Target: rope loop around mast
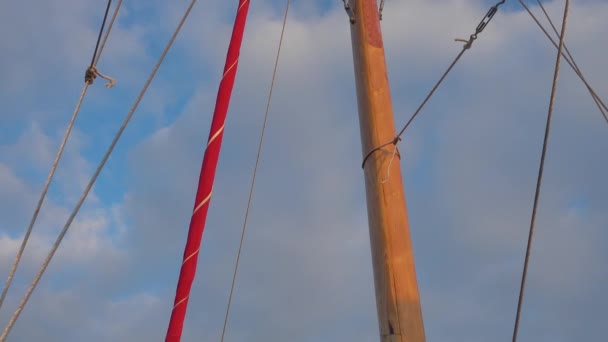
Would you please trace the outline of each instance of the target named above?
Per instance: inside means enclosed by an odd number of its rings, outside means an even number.
[[[398,150],[398,143],[402,140],[400,136],[396,136],[394,139],[389,142],[383,144],[370,150],[364,158],[362,164],[362,169],[364,169],[366,162],[374,153],[374,152],[378,151],[387,146],[391,144],[395,146],[396,152],[400,160],[400,153]]]

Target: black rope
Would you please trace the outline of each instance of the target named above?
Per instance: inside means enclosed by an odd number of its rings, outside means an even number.
[[[366,156],[364,158],[362,164],[362,168],[364,168],[366,162],[371,156],[374,152],[383,148],[391,144],[396,146],[401,139],[400,137],[395,137],[392,141],[385,143],[375,148],[368,152]]]
[[[90,65],[94,65],[96,55],[97,56],[98,51],[101,39],[107,19],[112,0],[108,0],[107,6],[105,12],[103,19],[102,24],[100,28],[95,48],[92,59]]]
[[[391,144],[396,145],[401,141],[401,137],[416,117],[418,115],[453,68],[461,58],[466,51],[472,47],[473,42],[477,39],[478,35],[482,32],[497,12],[499,7],[507,0],[501,0],[495,5],[491,7],[476,28],[475,32],[466,40],[457,39],[457,41],[461,41],[465,43],[461,51],[452,62],[436,84],[431,90],[420,105],[401,130],[391,141],[374,148],[367,153],[362,164],[362,168],[364,168],[366,162],[373,153]]]
[[[107,6],[105,12],[103,19],[102,24],[100,28],[97,40],[92,58],[90,65],[87,69],[85,73],[85,82],[92,84],[96,76],[94,65],[97,54],[100,44],[102,36],[107,19],[110,7],[111,7],[112,0],[108,0]]]
[[[564,40],[570,0],[566,0],[562,26],[556,61],[549,106],[543,143],[539,169],[534,198],[533,208],[532,213],[522,275],[518,300],[516,316],[513,333],[512,341],[517,342],[523,300],[529,264],[536,218],[542,180],[550,130],[559,72],[562,53],[564,45]]]

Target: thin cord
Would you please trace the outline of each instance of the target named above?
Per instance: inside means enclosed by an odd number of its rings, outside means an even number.
[[[53,162],[37,204],[25,234],[6,281],[0,296],[0,308],[1,308],[10,287],[19,264],[38,216],[55,173],[57,167],[60,160],[83,101],[88,88],[91,83],[89,80],[85,80],[81,93],[65,132],[55,158]],[[116,8],[102,43],[98,40],[96,44],[96,51],[94,57],[95,64],[98,61],[111,30],[113,24],[120,7],[122,0],[120,0]],[[100,36],[102,34],[111,0],[109,0],[108,5],[100,31]],[[98,46],[100,51],[97,52]]]
[[[168,52],[182,27],[197,0],[192,0],[180,22],[157,62],[121,126],[88,184],[77,204],[72,212],[40,269],[25,294],[16,310],[13,314],[3,332],[0,336],[0,342],[5,342],[8,335],[27,302],[33,291],[37,285],[64,237],[83,203],[108,159],[143,97]]]
[[[564,45],[564,49],[568,55],[562,53],[562,55],[566,61],[581,80],[585,85],[601,113],[606,122],[608,123],[608,108],[606,105],[587,81],[583,75],[566,45]],[[521,0],[518,1],[524,8],[546,36],[557,49],[558,45],[554,40],[525,3]],[[547,18],[553,27],[555,32],[559,38],[559,34],[552,23],[551,17],[547,17]],[[544,7],[541,3],[541,8],[545,8]]]
[[[415,118],[421,111],[450,72],[467,50],[471,48],[474,42],[489,23],[497,12],[500,6],[504,4],[506,0],[501,0],[489,9],[489,10],[476,28],[475,32],[470,36],[468,40],[462,39],[456,39],[456,41],[463,42],[465,43],[462,49],[449,66],[438,81],[427,95],[423,101],[401,130],[391,141],[376,147],[369,151],[364,158],[362,164],[362,168],[364,168],[366,162],[373,153],[391,144],[396,145],[401,141],[401,137]]]
[[[606,113],[608,109],[604,103],[601,99],[591,87],[587,82],[582,74],[582,72],[575,61],[566,44],[564,42],[564,49],[569,57],[573,65],[573,68],[575,72],[585,84],[598,108],[608,124],[608,117]],[[552,28],[555,34],[559,37],[558,31],[551,18],[546,11],[544,6],[540,0],[536,0]]]
[[[518,300],[518,304],[517,309],[512,341],[515,342],[517,341],[521,312],[528,269],[536,218],[542,180],[550,130],[559,72],[566,28],[570,0],[566,0],[561,31],[560,39],[556,61],[549,106],[544,137],[541,157],[534,199],[533,207],[524,263]]]
[[[362,168],[364,168],[366,162],[373,153],[379,150],[388,145],[392,144],[396,146],[401,139],[401,135],[402,136],[409,126],[418,115],[430,99],[446,77],[463,55],[470,45],[466,44],[463,48],[443,74],[439,80],[430,91],[414,113],[409,119],[406,123],[401,130],[392,141],[383,144],[374,148],[367,153],[363,160],[362,164]]]
[[[460,59],[466,50],[470,49],[475,39],[477,39],[477,35],[483,31],[483,30],[496,13],[500,5],[504,4],[505,0],[502,0],[490,9],[482,21],[478,26],[475,33],[466,41],[461,51],[456,57],[442,76],[412,116],[404,126],[401,130],[397,136],[397,138],[400,138],[409,126],[414,119],[416,117],[432,96],[436,90],[455,65]],[[459,38],[458,41],[462,41]]]
[[[560,38],[560,35],[556,27],[553,22],[553,21],[547,12],[544,6],[540,0],[536,0],[538,4],[545,16],[552,28],[557,37]],[[580,72],[580,69],[576,63],[567,46],[564,41],[564,49],[573,64],[575,71]],[[556,46],[557,48],[557,43]]]
[[[272,95],[276,77],[283,40],[290,4],[290,0],[287,0],[283,21],[281,33],[275,61],[273,73],[269,90],[266,109],[260,137],[257,153],[248,199],[241,235],[237,256],[234,269],[230,291],[223,326],[221,338],[221,342],[224,341],[233,296],[243,243],[246,231],[248,218],[256,179],[257,171],[262,150],[264,137],[268,119]]]
[[[455,65],[460,59],[464,53],[467,49],[466,44],[461,51],[456,57],[429,93],[417,109],[397,135],[397,137],[401,137],[406,130],[415,118],[420,112],[432,96]]]

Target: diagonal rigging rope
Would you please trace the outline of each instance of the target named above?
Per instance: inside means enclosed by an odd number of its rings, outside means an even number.
[[[250,209],[258,167],[262,150],[264,137],[268,119],[270,108],[273,90],[275,82],[279,61],[288,15],[291,0],[287,0],[286,6],[283,19],[282,28],[279,40],[272,78],[267,99],[267,103],[263,123],[258,146],[257,155],[253,172],[243,225],[234,269],[230,291],[226,309],[221,338],[221,342],[224,341],[233,296],[241,253],[245,236]]]
[[[13,314],[4,330],[0,336],[0,342],[5,342],[9,333],[25,306],[28,300],[41,278],[78,212],[112,152],[138,106],[166,56],[197,0],[192,0],[190,4],[162,53],[131,108],[97,168],[75,207],[69,217],[55,242],[34,279],[27,290],[18,307]]]
[[[118,0],[115,10],[111,19],[108,25],[107,31],[102,40],[98,50],[96,51],[94,60],[92,64],[97,65],[100,57],[105,47],[109,34],[109,33],[112,29],[122,4],[123,0]]]
[[[90,65],[95,65],[96,59],[97,59],[100,42],[102,38],[103,31],[108,15],[112,0],[108,0],[107,6],[105,12],[100,30],[98,36],[96,45],[92,56]]]
[[[605,104],[601,99],[591,87],[586,80],[577,64],[565,43],[564,44],[564,49],[572,62],[572,66],[575,72],[580,78],[586,86],[607,123],[608,123],[608,117],[606,113],[608,110],[608,108]],[[544,6],[540,0],[536,0],[551,26],[554,32],[559,38],[560,36],[557,29],[553,23],[553,21],[546,11]],[[551,40],[557,49],[557,44],[551,39]]]
[[[567,46],[564,44],[565,55],[562,51],[562,55],[566,61],[585,85],[593,99],[604,119],[608,124],[608,108],[601,98],[597,94],[587,81],[574,59]],[[519,2],[555,47],[558,48],[558,44],[554,40],[525,3],[521,0]],[[552,20],[546,11],[542,3],[538,0],[537,0],[538,4],[548,20],[558,38],[559,38],[559,34]]]
[[[549,105],[544,137],[536,187],[527,244],[518,300],[517,308],[512,341],[515,342],[517,341],[521,312],[528,269],[536,218],[542,180],[551,125],[554,103],[556,92],[561,59],[564,43],[570,0],[566,0],[558,49],[556,60]]]
[[[450,72],[467,50],[471,48],[473,43],[489,23],[497,12],[500,6],[505,3],[506,0],[501,0],[489,9],[489,10],[476,28],[475,32],[470,36],[468,40],[460,39],[455,40],[465,43],[462,49],[449,66],[434,86],[414,113],[396,136],[392,140],[374,148],[367,153],[362,162],[362,168],[364,168],[367,160],[373,153],[391,144],[396,147],[404,133],[416,117],[421,111]]]
[[[78,100],[59,147],[55,158],[53,162],[46,181],[41,192],[39,199],[17,254],[11,268],[0,297],[0,309],[10,287],[28,241],[40,211],[53,178],[60,159],[63,153],[66,144],[82,104],[89,85],[92,84],[95,74],[94,72],[90,77],[85,77],[85,82]],[[95,51],[93,54],[91,65],[87,71],[87,76],[92,68],[96,70],[95,66],[99,59],[106,43],[112,27],[121,6],[122,0],[119,0],[113,15],[105,34],[102,42],[101,39],[111,3],[113,1],[109,0],[106,9],[95,47]]]

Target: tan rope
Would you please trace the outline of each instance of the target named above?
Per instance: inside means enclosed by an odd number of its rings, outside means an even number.
[[[28,241],[38,216],[55,173],[57,166],[62,155],[66,144],[80,109],[86,93],[89,86],[92,82],[85,80],[80,96],[64,134],[60,145],[44,185],[37,204],[25,234],[6,281],[0,296],[0,308],[1,308],[10,287]],[[105,45],[113,24],[119,11],[122,0],[116,6],[113,16],[107,29],[103,40],[100,45],[95,62],[96,64]],[[115,81],[111,78],[98,72],[94,64],[93,66],[95,73],[108,80],[110,82],[106,85],[107,89],[114,85]]]
[[[565,53],[561,52],[563,57],[586,87],[588,90],[605,121],[608,123],[608,107],[587,81],[574,59],[567,46],[564,44]],[[537,25],[554,46],[557,50],[558,45],[555,41],[525,3],[521,0],[518,1],[535,22]],[[553,29],[559,39],[559,34],[552,21],[544,9],[544,6],[539,2],[541,7]]]
[[[564,40],[566,31],[566,27],[570,4],[570,0],[566,0],[563,17],[560,39],[556,58],[554,75],[553,79],[545,131],[539,168],[535,192],[529,232],[519,292],[517,308],[512,339],[513,342],[517,341],[522,308],[531,251],[532,247],[533,237],[540,194],[549,136],[554,105],[561,62],[564,45]]]
[[[608,109],[606,105],[591,87],[587,82],[570,51],[564,42],[564,49],[570,59],[572,63],[571,67],[572,66],[575,72],[583,82],[586,86],[598,108],[602,114],[608,124],[608,117],[606,112]],[[536,0],[552,28],[555,34],[560,37],[559,33],[551,18],[547,12],[544,6],[540,0]],[[554,44],[557,48],[557,44]]]
[[[96,66],[90,66],[88,70],[87,71],[87,75],[90,75],[91,82],[91,84],[95,77],[95,76],[99,76],[107,80],[109,82],[105,84],[106,89],[107,88],[111,88],[115,85],[116,81],[111,77],[104,74],[99,71]]]
[[[231,285],[221,337],[221,342],[224,342],[229,316],[238,270],[239,263],[246,231],[249,213],[252,200],[258,167],[262,150],[264,137],[269,115],[271,101],[277,73],[279,61],[290,5],[290,0],[287,0],[286,6],[283,19],[282,28],[277,51],[267,102],[263,123],[258,146],[257,155],[253,172],[245,215],[234,270]]]
[[[65,224],[38,272],[15,311],[11,317],[0,338],[0,342],[5,342],[7,337],[34,290],[48,266],[83,203],[84,202],[113,150],[146,92],[148,88],[170,49],[193,7],[197,0],[192,0],[190,4],[165,48],[130,110],[105,154],[76,205]]]

